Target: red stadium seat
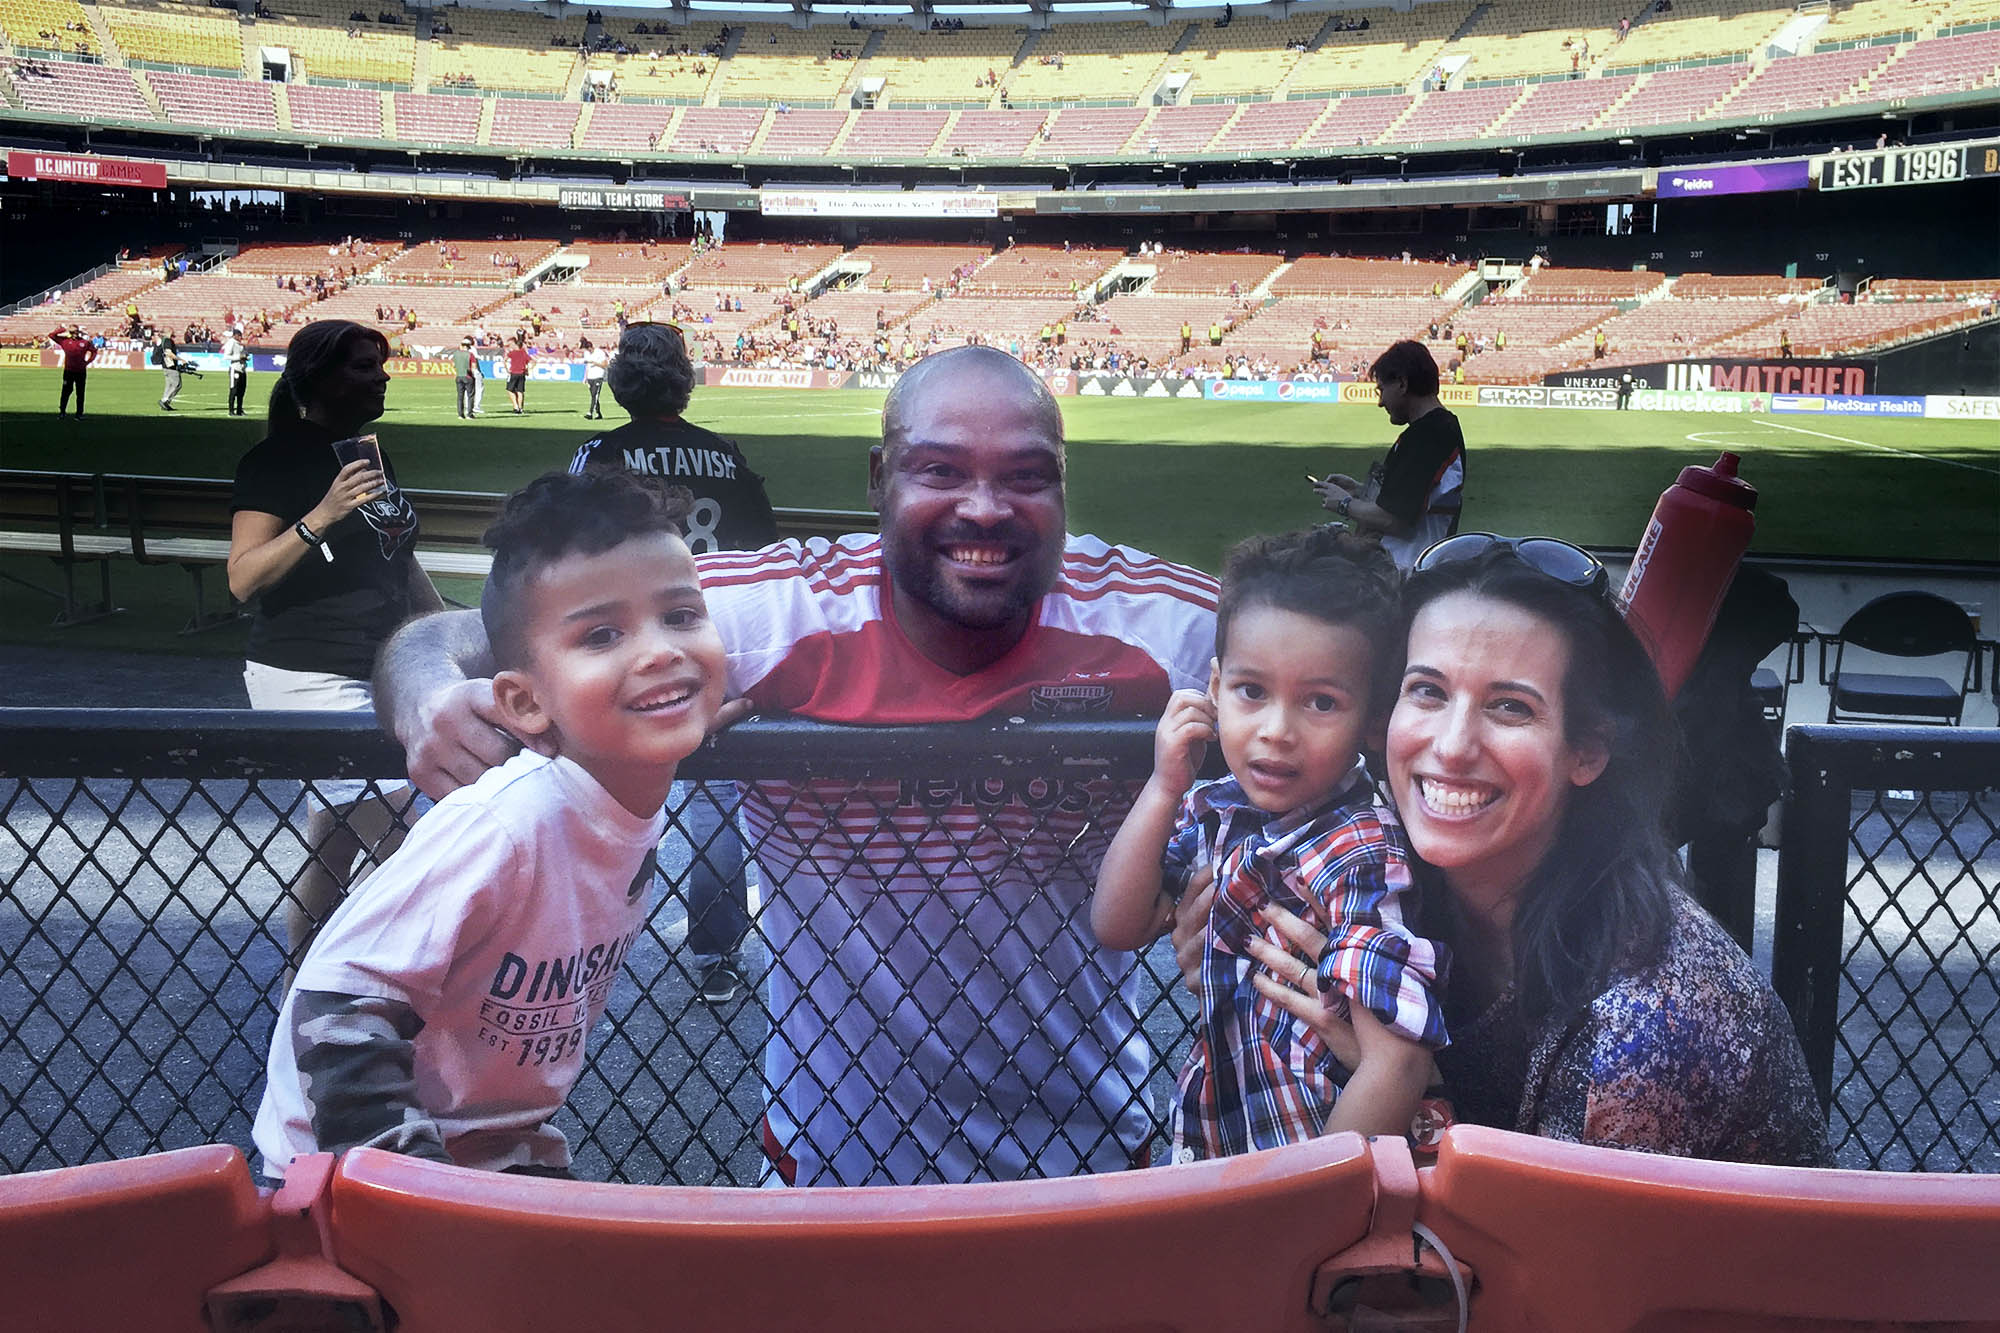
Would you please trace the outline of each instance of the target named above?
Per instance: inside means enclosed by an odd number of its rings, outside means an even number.
[[[1702,1329],[1729,1333],[2000,1329],[2000,1283],[1993,1278],[2000,1250],[2000,1180],[1972,1175],[1916,1175],[1769,1167],[1687,1160],[1573,1145],[1470,1125],[1448,1130],[1435,1167],[1426,1173],[1419,1216],[1478,1277],[1471,1327],[1484,1333],[1664,1333]]]
[[[0,1177],[0,1325],[16,1333],[65,1333],[72,1330],[147,1330],[151,1333],[207,1333],[202,1306],[208,1289],[265,1261],[273,1252],[266,1207],[237,1148],[213,1144],[124,1160]]]
[[[1318,1264],[1366,1235],[1376,1195],[1370,1149],[1355,1135],[1337,1135],[1289,1148],[1222,1161],[1115,1175],[976,1185],[784,1190],[579,1184],[474,1173],[364,1149],[347,1154],[333,1183],[334,1251],[343,1269],[377,1288],[397,1313],[401,1333],[490,1328],[802,1329],[825,1333],[981,1327],[1015,1330],[1304,1330],[1325,1327],[1307,1311]]]

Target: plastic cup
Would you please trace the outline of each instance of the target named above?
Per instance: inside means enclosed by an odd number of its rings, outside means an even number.
[[[373,433],[334,441],[331,446],[339,463],[343,467],[357,460],[365,461],[372,470],[381,471],[383,467],[378,438]]]

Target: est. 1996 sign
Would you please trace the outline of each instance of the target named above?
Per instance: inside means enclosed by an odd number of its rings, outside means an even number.
[[[1895,149],[1829,156],[1821,160],[1817,188],[1827,191],[1953,182],[1966,178],[1968,153],[1978,154],[1989,150],[1956,146],[1934,146]]]

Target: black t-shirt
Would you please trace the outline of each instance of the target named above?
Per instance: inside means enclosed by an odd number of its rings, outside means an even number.
[[[634,419],[625,425],[591,438],[580,447],[570,466],[570,472],[621,468],[687,487],[697,500],[686,522],[688,546],[696,555],[717,550],[753,550],[777,541],[779,534],[762,478],[752,470],[737,446],[725,437],[681,419]]]
[[[1383,462],[1383,475],[1375,503],[1409,524],[1432,508],[1456,508],[1457,493],[1461,491],[1465,443],[1457,417],[1441,406],[1407,424]],[[1454,459],[1458,462],[1461,476],[1449,476]]]
[[[250,660],[290,670],[324,672],[360,679],[369,678],[377,649],[411,613],[410,592],[418,519],[406,496],[396,487],[394,465],[384,453],[389,489],[321,534],[335,556],[329,564],[316,549],[308,551],[285,577],[259,595],[245,656]],[[231,512],[247,510],[275,515],[289,528],[321,501],[339,469],[330,445],[335,436],[318,424],[300,420],[259,442],[238,462]]]

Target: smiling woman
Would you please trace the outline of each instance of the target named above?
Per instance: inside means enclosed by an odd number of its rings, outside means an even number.
[[[1824,1120],[1787,1012],[1739,946],[1682,891],[1680,868],[1661,828],[1677,743],[1656,673],[1606,592],[1603,572],[1586,553],[1562,543],[1467,534],[1436,545],[1420,558],[1405,591],[1407,660],[1385,743],[1389,788],[1422,868],[1419,931],[1444,942],[1453,957],[1443,1003],[1452,1044],[1436,1055],[1450,1118],[1572,1141],[1702,1158],[1798,1165],[1827,1165]],[[1279,923],[1301,954],[1316,956],[1325,940],[1295,920]],[[1268,946],[1251,951],[1276,976],[1289,976],[1293,960]]]
[[[235,475],[228,573],[231,592],[254,608],[245,666],[245,684],[253,708],[359,711],[373,706],[368,680],[376,651],[400,623],[416,614],[442,609],[442,601],[414,557],[417,518],[373,436],[349,439],[385,410],[387,342],[375,330],[343,320],[310,323],[295,336],[268,408],[268,436],[242,457]],[[308,861],[293,885],[286,914],[295,960],[345,891],[364,853],[385,857],[401,840],[396,821],[411,797],[400,784],[384,798],[367,797],[361,780],[318,783],[307,830]]]
[[[1457,957],[1447,1004],[1455,1041],[1438,1059],[1459,1118],[1569,1140],[1691,1156],[1806,1165],[1826,1163],[1823,1121],[1789,1017],[1744,953],[1685,893],[1661,824],[1676,745],[1658,678],[1585,555],[1557,544],[1459,537],[1420,558],[1407,592],[1408,660],[1386,743],[1390,785],[1417,854],[1435,870],[1437,928]],[[1446,554],[1473,545],[1469,559]]]

